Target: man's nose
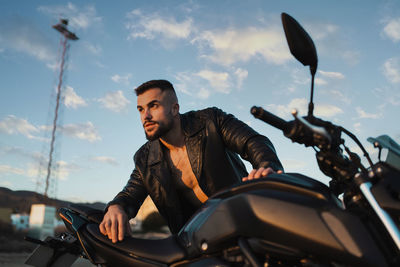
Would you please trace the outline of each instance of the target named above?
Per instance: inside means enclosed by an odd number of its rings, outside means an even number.
[[[144,119],[147,120],[151,119],[152,117],[151,113],[149,109],[146,109],[144,113]]]

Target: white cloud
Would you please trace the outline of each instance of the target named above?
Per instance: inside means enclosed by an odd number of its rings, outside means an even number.
[[[383,34],[388,37],[394,42],[396,42],[400,41],[400,18],[395,18],[393,19],[388,20],[390,21],[386,21],[383,31]]]
[[[135,9],[127,14],[128,21],[125,25],[129,32],[129,37],[127,38],[133,39],[137,38],[154,39],[158,36],[167,39],[184,39],[188,38],[192,31],[193,26],[193,22],[191,18],[187,18],[181,22],[177,22],[174,17],[163,17],[156,13],[150,14],[142,14],[141,10]]]
[[[238,68],[234,73],[235,77],[236,75],[237,81],[237,87],[240,88],[242,87],[243,83],[243,82],[248,76],[248,71],[240,68]]]
[[[396,57],[398,58],[391,58],[386,61],[383,66],[383,68],[384,74],[389,81],[389,82],[394,83],[400,83],[400,58]]]
[[[103,163],[105,163],[116,166],[118,165],[118,163],[114,158],[105,156],[95,156],[97,157],[93,157],[92,160],[95,161]]]
[[[73,163],[69,163],[61,160],[54,163],[52,167],[51,176],[61,180],[67,180],[67,179],[71,172],[75,172],[81,169],[81,167]],[[34,179],[38,177],[46,177],[47,175],[47,165],[45,169],[40,167],[36,164],[29,163],[24,174],[25,175]]]
[[[17,17],[17,18],[10,19],[5,23],[4,20],[0,21],[0,45],[3,49],[7,48],[8,49],[27,54],[36,58],[41,61],[45,62],[49,64],[53,64],[56,60],[56,52],[51,41],[45,37],[44,33],[37,28],[34,23],[30,22],[25,19]]]
[[[131,79],[132,75],[130,74],[122,75],[116,74],[111,77],[111,78],[114,82],[123,84],[128,85],[129,85],[129,80]]]
[[[66,86],[65,91],[64,100],[64,104],[66,107],[75,109],[82,106],[87,106],[87,104],[85,100],[83,98],[76,94],[76,93],[72,87],[68,86]]]
[[[315,78],[314,83],[315,81],[315,85],[326,85],[327,83],[327,81],[321,78]]]
[[[119,91],[111,92],[107,93],[104,97],[99,99],[98,101],[106,108],[112,111],[116,112],[120,112],[126,109],[129,105],[130,101],[126,98],[121,90],[117,90]]]
[[[292,117],[291,113],[295,108],[298,112],[299,116],[305,116],[308,112],[308,100],[304,98],[294,98],[289,104],[285,106],[285,105],[270,104],[266,106],[267,110],[273,113],[282,118],[288,119]],[[338,114],[343,113],[343,110],[338,107],[331,105],[324,104],[315,105],[314,114],[317,116],[328,117],[332,117]]]
[[[44,155],[38,152],[34,152],[28,151],[24,148],[20,147],[12,147],[8,146],[4,147],[0,146],[0,156],[1,154],[6,155],[16,155],[16,156],[25,158],[32,159],[38,162],[43,161],[44,161],[45,157]]]
[[[382,113],[368,113],[361,108],[362,107],[358,107],[357,106],[356,111],[359,116],[359,118],[366,119],[378,119],[382,117],[383,116]]]
[[[333,24],[317,23],[313,23],[311,24],[310,24],[305,27],[310,34],[314,40],[321,40],[331,36],[335,33],[338,32],[339,28],[338,26]]]
[[[23,169],[17,168],[11,167],[13,166],[5,165],[0,165],[0,176],[5,175],[11,175],[9,174],[18,175],[23,175],[25,173]]]
[[[36,139],[39,137],[34,136],[34,134],[39,132],[39,129],[35,126],[30,123],[25,119],[17,118],[16,116],[12,115],[8,115],[6,118],[1,121],[0,122],[0,133],[5,133],[10,135],[15,134],[21,134],[25,136],[30,139]]]
[[[196,95],[198,98],[203,99],[207,99],[210,95],[211,94],[210,90],[204,88],[200,88],[200,89]]]
[[[92,26],[92,25],[100,23],[103,19],[101,17],[97,16],[97,12],[95,7],[93,5],[89,5],[84,7],[78,7],[71,3],[66,4],[68,5],[48,6],[41,6],[37,9],[42,12],[50,15],[54,18],[60,19],[60,15],[63,17],[68,18],[69,22],[69,26],[75,29],[86,29]]]
[[[181,72],[176,74],[175,78],[177,81],[175,85],[176,90],[185,94],[193,96],[202,99],[206,99],[211,96],[213,92],[219,93],[228,94],[234,89],[241,89],[243,82],[248,76],[248,71],[240,68],[227,70],[230,72],[223,71],[223,72],[206,69],[196,72]]]
[[[229,79],[230,81],[230,75],[226,72],[217,72],[209,70],[202,70],[195,74],[196,75],[208,81],[212,88],[214,88],[216,92],[224,93],[226,94],[230,92],[231,86]]]
[[[320,70],[318,71],[322,76],[332,79],[344,79],[345,77],[342,73],[338,72],[329,72]]]
[[[262,29],[252,27],[245,29],[235,29],[208,31],[204,31],[191,41],[194,44],[198,44],[201,48],[206,47],[212,50],[210,55],[203,54],[202,57],[219,64],[226,65],[230,65],[239,62],[245,62],[255,57],[262,57],[268,62],[276,64],[281,64],[291,58],[281,30],[276,28]]]
[[[92,122],[85,122],[87,123],[70,124],[64,125],[59,128],[62,133],[68,136],[80,139],[89,141],[90,142],[94,142],[100,140],[101,140],[101,138]]]

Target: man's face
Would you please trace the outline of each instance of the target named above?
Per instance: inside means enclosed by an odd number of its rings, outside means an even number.
[[[140,114],[141,121],[145,131],[146,138],[151,141],[159,138],[165,135],[173,126],[173,104],[170,97],[168,97],[168,92],[163,92],[158,88],[153,88],[155,89],[150,89],[141,94],[137,98],[137,108]]]

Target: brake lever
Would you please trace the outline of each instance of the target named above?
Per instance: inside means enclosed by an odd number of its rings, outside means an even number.
[[[314,139],[318,140],[319,145],[317,146],[320,148],[327,144],[329,148],[330,144],[331,146],[332,139],[330,135],[326,130],[325,128],[313,125],[303,118],[299,116],[298,117],[298,113],[297,109],[293,109],[292,114],[297,121],[298,121],[312,132],[313,134]]]

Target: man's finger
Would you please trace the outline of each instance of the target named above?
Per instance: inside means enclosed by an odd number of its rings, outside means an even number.
[[[256,171],[254,168],[249,174],[247,178],[247,180],[251,180],[254,179],[254,174],[255,176]]]
[[[259,168],[256,172],[255,171],[254,178],[260,178],[262,174],[262,173],[265,169],[263,167]]]
[[[102,221],[99,226],[99,228],[100,232],[104,235],[107,235],[107,232],[105,227],[105,223],[106,222]]]
[[[117,241],[118,226],[118,222],[115,218],[113,221],[112,219],[111,230],[111,238],[113,243],[116,243]]]
[[[125,232],[125,228],[126,224],[124,222],[124,218],[121,217],[123,216],[119,216],[118,221],[117,219],[118,225],[118,240],[121,241],[124,239]]]
[[[269,168],[264,169],[262,172],[261,176],[264,177],[268,176],[269,174],[274,173],[274,170],[272,168],[268,167]]]

